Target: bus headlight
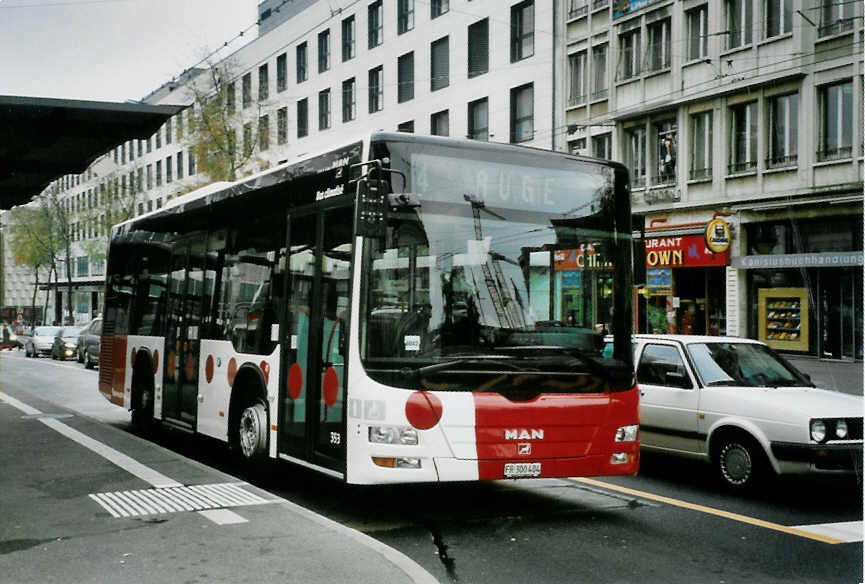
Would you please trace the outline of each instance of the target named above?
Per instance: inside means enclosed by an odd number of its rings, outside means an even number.
[[[823,442],[826,437],[826,425],[823,420],[817,419],[813,419],[810,423],[810,435],[812,439],[816,442]]]
[[[614,441],[617,442],[632,442],[637,440],[638,431],[639,425],[628,425],[620,427],[616,430]]]
[[[369,426],[368,437],[370,443],[389,444],[414,445],[418,445],[418,434],[415,428],[403,426]]]

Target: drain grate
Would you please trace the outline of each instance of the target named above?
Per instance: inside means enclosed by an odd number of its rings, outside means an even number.
[[[99,493],[88,495],[116,518],[203,510],[265,504],[273,502],[242,489],[241,484],[233,483],[185,486]]]

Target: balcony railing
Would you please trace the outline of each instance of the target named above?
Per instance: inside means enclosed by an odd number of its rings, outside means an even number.
[[[603,89],[593,92],[591,95],[591,101],[596,101],[604,99],[607,99],[608,95],[608,89]]]
[[[646,185],[646,180],[645,176],[640,176],[638,177],[632,177],[631,182],[631,188],[644,188]]]
[[[774,169],[779,168],[792,167],[796,167],[798,157],[795,153],[791,155],[770,157],[766,161],[767,168]]]
[[[568,106],[571,107],[582,105],[586,102],[586,97],[585,93],[580,95],[574,96],[569,97],[568,102]]]
[[[608,7],[610,3],[610,0],[592,0],[592,11],[596,11]]]
[[[823,150],[817,152],[817,160],[820,162],[838,160],[844,159],[852,157],[852,146],[844,146],[842,147]]]
[[[757,167],[756,159],[751,161],[744,161],[740,162],[732,163],[728,165],[728,170],[729,174],[736,174],[755,171]]]
[[[656,175],[651,177],[651,184],[654,186],[664,185],[675,184],[676,180],[676,176],[675,173],[664,173],[666,174]]]
[[[830,36],[853,30],[854,26],[854,19],[843,19],[831,23],[820,26],[818,30],[818,38],[828,36]]]
[[[710,179],[712,176],[712,168],[700,168],[698,169],[691,169],[689,173],[689,180],[701,180]]]
[[[568,15],[568,19],[571,20],[584,17],[588,14],[588,2],[584,0],[578,0],[576,1],[572,0],[569,8]]]

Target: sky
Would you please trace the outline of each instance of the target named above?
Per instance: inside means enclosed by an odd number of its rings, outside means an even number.
[[[0,95],[61,98],[102,101],[138,101],[186,69],[199,63],[206,55],[232,40],[229,48],[235,51],[258,33],[255,26],[240,39],[234,38],[256,22],[258,0],[0,0]]]

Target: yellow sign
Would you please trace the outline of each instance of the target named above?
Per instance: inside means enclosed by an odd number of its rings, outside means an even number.
[[[724,253],[729,249],[731,237],[731,232],[730,225],[722,219],[716,217],[708,223],[705,233],[705,240],[707,248],[714,253]]]

